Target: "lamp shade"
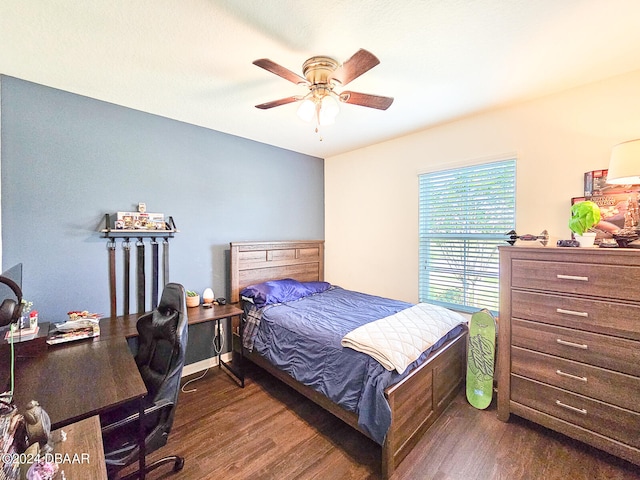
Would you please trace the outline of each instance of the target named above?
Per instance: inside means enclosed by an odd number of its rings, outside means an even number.
[[[313,118],[315,114],[316,110],[316,104],[310,99],[305,99],[300,105],[297,111],[297,115],[305,122],[310,122]]]
[[[318,121],[321,126],[328,125],[335,123],[335,119],[339,111],[339,107],[337,102],[332,96],[328,95],[322,98],[321,107],[318,114]]]
[[[640,139],[636,139],[618,144],[613,147],[607,175],[607,183],[614,184],[640,184]]]
[[[214,294],[212,289],[210,288],[206,288],[203,293],[203,302],[206,303],[212,303],[214,300]]]

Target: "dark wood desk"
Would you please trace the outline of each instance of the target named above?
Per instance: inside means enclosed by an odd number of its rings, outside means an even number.
[[[188,323],[193,324],[227,318],[231,318],[237,316],[242,315],[243,311],[235,304],[228,304],[224,305],[214,305],[210,308],[205,308],[201,306],[189,308],[187,310],[189,320]]]
[[[144,415],[143,398],[147,394],[147,390],[124,336],[114,335],[101,341],[86,339],[48,347],[47,352],[35,357],[17,359],[15,371],[15,386],[14,401],[19,409],[24,409],[29,401],[36,399],[50,416],[52,429],[60,428],[90,417],[113,410],[126,403],[138,401],[140,418]],[[145,449],[143,424],[140,420],[139,433],[139,467],[142,480],[145,476]]]
[[[73,479],[102,480],[107,479],[107,473],[102,441],[100,421],[98,415],[88,418],[64,427],[65,440],[61,441],[63,429],[52,430],[51,435],[54,440],[53,451],[47,452],[40,451],[41,459],[54,464],[58,467],[58,472],[54,479]],[[27,463],[21,464],[19,478],[26,478],[26,473],[32,466],[35,459],[26,456]]]
[[[89,417],[111,410],[131,401],[138,401],[146,395],[147,391],[124,336],[115,336],[105,341],[82,340],[49,347],[46,353],[36,357],[20,359],[16,362],[15,387],[14,400],[20,409],[24,409],[27,403],[32,400],[37,400],[50,416],[53,430]]]
[[[142,398],[147,392],[125,338],[137,337],[136,323],[141,314],[123,316],[100,319],[100,335],[94,338],[50,346],[45,353],[36,357],[16,359],[15,402],[22,410],[30,400],[37,400],[50,416],[53,430]],[[188,323],[194,324],[239,316],[243,313],[236,305],[229,304],[206,309],[201,306],[187,309]]]
[[[51,454],[58,465],[60,471],[64,472],[65,478],[70,479],[103,480],[107,478],[107,474],[100,427],[100,421],[98,416],[94,416],[70,425],[64,428],[68,440],[56,444]],[[59,472],[58,477],[63,477]]]
[[[227,304],[225,305],[214,305],[210,308],[205,308],[201,306],[195,307],[187,308],[188,324],[190,325],[213,321],[217,322],[219,327],[221,320],[228,318],[232,320],[231,325],[232,330],[238,329],[240,324],[240,317],[243,312],[236,304]],[[136,326],[138,318],[143,314],[130,314],[121,316],[105,318],[100,320],[100,336],[93,338],[94,342],[109,340],[113,338],[132,338],[138,335]],[[219,368],[223,368],[232,375],[232,378],[242,386],[244,386],[244,377],[243,373],[222,360],[220,351],[218,355],[218,364]],[[237,317],[237,321],[233,321],[234,317]]]
[[[29,401],[37,400],[50,416],[53,430],[73,424],[75,428],[85,431],[86,423],[77,428],[75,423],[117,408],[126,403],[137,401],[142,405],[141,401],[147,392],[126,339],[138,335],[136,324],[140,314],[100,319],[100,336],[47,347],[46,353],[33,357],[16,359],[14,400],[20,409],[24,409]],[[210,308],[196,307],[187,310],[189,324],[239,317],[243,313],[236,305],[223,305]],[[140,468],[144,471],[144,438],[141,430],[141,445]],[[237,373],[224,363],[226,368],[238,378]]]
[[[104,318],[100,320],[100,336],[95,337],[94,341],[102,341],[114,337],[123,337],[130,338],[138,335],[136,326],[138,318],[143,314],[131,314],[114,317]],[[242,315],[242,311],[236,304],[227,304],[225,305],[215,305],[210,308],[205,308],[201,306],[195,307],[187,308],[188,323],[189,325]]]

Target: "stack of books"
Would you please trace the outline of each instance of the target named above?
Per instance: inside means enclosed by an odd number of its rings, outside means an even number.
[[[88,338],[99,336],[100,332],[99,321],[99,316],[95,314],[89,314],[92,316],[80,316],[74,315],[69,318],[76,318],[62,323],[55,324],[50,331],[47,340],[47,344],[52,345]]]

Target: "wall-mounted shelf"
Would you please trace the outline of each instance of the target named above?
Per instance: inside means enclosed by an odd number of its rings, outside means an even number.
[[[117,229],[111,228],[111,223],[110,214],[105,214],[105,228],[101,230],[101,232],[105,238],[172,238],[175,234],[179,232],[176,227],[175,223],[172,216],[169,216],[166,222],[167,229]]]
[[[143,223],[141,218],[124,220],[125,217],[135,216],[122,213],[122,220],[111,223],[111,215],[107,213],[104,218],[104,228],[100,230],[107,242],[109,261],[109,282],[111,313],[112,318],[117,316],[117,278],[121,268],[116,268],[116,252],[117,244],[116,239],[122,239],[121,246],[123,255],[120,275],[123,281],[123,299],[122,304],[125,316],[130,313],[131,293],[132,288],[131,279],[135,279],[137,306],[137,313],[153,310],[157,307],[160,289],[161,285],[166,285],[169,281],[169,241],[178,231],[172,216],[168,216],[166,220],[158,215],[154,217],[148,214]],[[141,225],[152,224],[163,228],[114,228],[116,224],[130,226],[134,224]],[[151,309],[147,309],[147,286],[150,286]],[[150,249],[151,256],[150,262],[145,261],[145,251]],[[150,263],[151,274],[148,280],[145,270]],[[131,263],[132,249],[135,253],[135,263]],[[160,274],[162,274],[163,283],[160,283]],[[160,257],[160,245],[162,245],[162,254]],[[135,264],[135,271],[131,270]]]

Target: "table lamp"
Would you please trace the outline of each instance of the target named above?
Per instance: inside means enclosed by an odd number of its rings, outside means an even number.
[[[607,183],[621,185],[640,185],[640,139],[636,139],[617,144],[613,147],[607,174]],[[629,248],[640,248],[640,240],[638,240],[637,213],[637,209],[635,215],[627,217],[625,214],[625,227],[613,236],[620,245]],[[632,220],[634,216],[636,220]],[[626,223],[629,219],[630,223]]]
[[[212,304],[215,299],[213,291],[211,288],[206,288],[203,293],[203,302],[206,304]]]
[[[640,139],[636,139],[617,144],[613,147],[610,160],[607,176],[607,183],[614,184],[627,184],[636,185],[640,184]]]

